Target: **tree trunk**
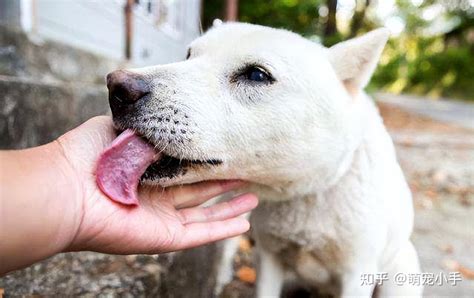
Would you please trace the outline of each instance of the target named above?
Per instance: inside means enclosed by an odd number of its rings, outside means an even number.
[[[337,29],[336,26],[336,18],[337,0],[329,0],[327,1],[328,11],[328,17],[325,28],[324,33],[324,37],[326,38],[331,36],[335,34]]]
[[[233,22],[237,21],[238,17],[238,0],[226,0],[226,11],[225,15],[226,17],[226,21],[230,21]]]
[[[351,38],[356,36],[361,27],[362,27],[366,12],[367,9],[370,4],[370,0],[361,0],[365,2],[361,8],[357,4],[353,19],[351,23],[350,30],[350,36]],[[359,4],[359,1],[356,3]]]

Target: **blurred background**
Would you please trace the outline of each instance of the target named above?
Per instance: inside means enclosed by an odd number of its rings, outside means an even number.
[[[330,0],[288,0],[262,1],[240,0],[236,16],[240,21],[254,23],[279,28],[289,29],[328,46],[379,27],[384,26],[391,30],[392,37],[384,52],[379,68],[373,79],[369,90],[382,90],[394,93],[409,93],[423,95],[433,98],[445,97],[474,100],[474,60],[474,0]],[[215,0],[207,0],[203,12],[203,25],[208,28],[216,17],[225,19],[224,11],[225,1]]]
[[[104,77],[110,70],[180,61],[185,57],[187,44],[211,26],[215,19],[247,22],[291,30],[327,47],[384,25],[393,32],[373,78],[367,89],[374,97],[396,146],[398,157],[414,195],[415,221],[413,240],[419,253],[424,272],[443,277],[457,271],[463,279],[455,287],[445,280],[425,288],[425,296],[473,297],[474,289],[474,5],[474,0],[274,0],[268,1],[226,0],[0,0],[0,149],[18,149],[46,143],[92,116],[109,113]],[[48,295],[202,297],[213,297],[222,242],[184,252],[154,256],[113,256],[87,252],[60,255],[0,279],[0,292],[11,295]],[[240,242],[239,252],[234,261],[234,280],[224,288],[223,297],[253,297],[256,277],[252,239],[247,235]]]

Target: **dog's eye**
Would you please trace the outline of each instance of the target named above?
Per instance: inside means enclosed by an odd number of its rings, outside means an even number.
[[[251,66],[244,70],[244,71],[241,75],[242,78],[248,81],[254,82],[257,83],[271,83],[275,80],[273,78],[267,71],[260,67],[256,66]]]
[[[189,47],[187,51],[186,60],[188,60],[190,58],[191,54],[191,50]]]

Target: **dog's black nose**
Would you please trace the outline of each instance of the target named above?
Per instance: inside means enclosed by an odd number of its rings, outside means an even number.
[[[109,102],[112,109],[135,103],[150,92],[150,88],[148,84],[140,74],[133,73],[125,70],[117,70],[108,74],[106,79],[107,81],[107,87],[109,91]]]

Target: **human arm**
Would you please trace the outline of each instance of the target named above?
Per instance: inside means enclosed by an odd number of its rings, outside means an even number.
[[[253,209],[258,202],[255,196],[247,194],[210,207],[196,207],[211,198],[242,185],[240,181],[209,181],[192,185],[171,187],[166,189],[145,187],[139,189],[140,207],[125,207],[105,197],[96,185],[94,172],[97,158],[115,136],[110,117],[96,117],[64,135],[57,140],[46,145],[24,150],[0,152],[1,177],[0,220],[0,274],[25,266],[58,253],[67,251],[88,250],[118,254],[141,253],[158,253],[183,249],[238,235],[249,229],[249,222],[237,216]]]

